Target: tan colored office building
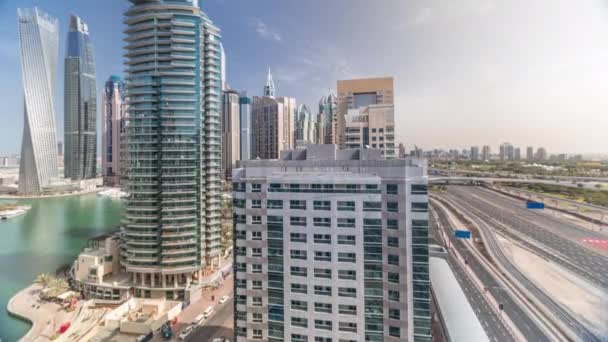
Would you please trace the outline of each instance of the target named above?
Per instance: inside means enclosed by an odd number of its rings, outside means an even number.
[[[240,139],[241,128],[240,127],[240,97],[238,92],[231,90],[228,90],[223,93],[222,137],[222,173],[224,179],[230,179],[232,174],[232,168],[235,167],[237,161],[241,160]]]
[[[253,97],[252,114],[252,140],[255,145],[253,159],[275,159],[279,158],[281,151],[293,149],[295,141],[294,134],[294,117],[296,109],[296,98],[263,96],[263,97]]]

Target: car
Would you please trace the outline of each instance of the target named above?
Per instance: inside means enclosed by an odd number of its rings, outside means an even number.
[[[215,338],[211,341],[214,342],[225,342],[225,338],[223,337],[217,337],[219,338]]]
[[[219,304],[223,304],[227,302],[228,301],[230,297],[228,296],[224,296],[220,299]]]
[[[179,337],[180,340],[185,340],[194,330],[195,326],[193,325],[189,325],[180,332]]]

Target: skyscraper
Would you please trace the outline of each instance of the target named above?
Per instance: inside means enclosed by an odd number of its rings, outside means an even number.
[[[380,149],[382,156],[388,159],[392,159],[396,157],[395,139],[394,130],[395,125],[394,116],[394,105],[390,104],[374,104],[351,109],[350,108],[344,118],[344,141],[343,148],[369,148]]]
[[[154,296],[187,300],[190,291],[196,290],[192,279],[200,279],[204,268],[218,265],[221,252],[221,84],[220,39],[219,30],[199,8],[197,0],[131,0],[132,5],[126,12],[127,93],[129,98],[129,115],[128,138],[129,147],[128,192],[123,240],[124,256],[122,264],[133,279],[135,296],[148,296],[157,291]]]
[[[49,185],[52,179],[58,178],[57,144],[54,105],[55,85],[58,50],[58,20],[34,7],[33,9],[17,9],[20,47],[20,54],[24,92],[24,124],[21,153],[19,180],[19,192],[25,194],[41,194],[45,187]]]
[[[337,137],[334,123],[337,123],[337,97],[330,91],[328,95],[321,98],[319,102],[319,113],[317,119],[317,144],[337,144]]]
[[[267,82],[264,88],[264,96],[260,97],[257,96],[253,97],[252,112],[252,144],[254,145],[252,159],[258,158],[263,159],[277,159],[280,155],[281,151],[292,149],[295,141],[294,134],[296,103],[295,98],[287,97],[276,97],[276,92],[272,76],[269,69]]]
[[[539,147],[537,150],[536,156],[536,160],[541,161],[546,161],[548,156],[547,150],[543,147]]]
[[[305,104],[301,104],[296,111],[295,120],[295,146],[300,147],[309,144],[316,144],[316,123],[313,117],[311,112]]]
[[[480,156],[479,153],[479,147],[477,146],[472,146],[470,149],[470,160],[474,161],[478,161]]]
[[[223,177],[226,179],[231,179],[233,166],[234,167],[237,161],[241,160],[241,147],[240,136],[241,132],[240,123],[240,106],[239,101],[240,97],[238,92],[231,90],[223,91],[223,104],[222,127],[222,167]]]
[[[345,118],[350,110],[376,105],[394,105],[393,82],[393,77],[386,77],[384,78],[369,78],[363,79],[341,80],[337,81],[338,103],[338,114],[333,123],[334,129],[337,133],[338,139],[334,139],[333,143],[337,144],[343,149],[346,143]],[[369,138],[373,140],[371,133]]]
[[[528,146],[526,150],[526,158],[529,162],[530,161],[534,160],[534,150],[532,146]]]
[[[513,157],[514,160],[521,160],[521,150],[518,146],[518,148],[514,148]]]
[[[426,162],[414,159],[384,160],[378,150],[360,149],[338,150],[336,145],[310,145],[305,148],[284,152],[280,160],[246,160],[233,173],[234,249],[235,336],[237,342],[253,340],[276,341],[431,341],[431,328],[428,235],[429,219]]]
[[[102,95],[102,172],[104,180],[104,184],[117,187],[126,176],[126,124],[127,124],[125,95],[125,85],[123,80],[118,76],[111,76],[106,83]]]
[[[254,145],[252,142],[252,133],[254,130],[252,126],[252,103],[253,101],[251,97],[247,96],[247,91],[241,92],[239,102],[240,106],[239,110],[240,114],[240,128],[241,132],[240,137],[240,148],[241,160],[247,160],[251,159],[251,156],[255,154],[252,149]]]
[[[489,161],[491,157],[491,149],[489,145],[484,145],[482,148],[482,160],[485,161]]]
[[[78,179],[94,178],[96,174],[97,150],[96,120],[97,112],[97,101],[95,75],[95,67],[92,44],[89,37],[88,26],[78,16],[72,15],[70,17],[64,75],[64,140],[65,144],[64,163],[64,172],[65,178]]]
[[[514,149],[513,145],[507,142],[500,145],[500,157],[501,161],[512,160],[514,160]]]

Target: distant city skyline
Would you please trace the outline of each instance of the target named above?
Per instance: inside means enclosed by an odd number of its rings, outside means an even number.
[[[476,143],[497,146],[504,141],[515,141],[522,146],[542,146],[557,153],[608,153],[604,138],[608,123],[608,101],[601,86],[608,78],[608,7],[599,0],[584,0],[576,2],[540,0],[532,6],[523,1],[466,0],[458,6],[436,0],[420,3],[411,1],[395,2],[379,7],[365,0],[323,2],[316,0],[292,4],[270,1],[250,3],[233,0],[207,0],[201,6],[223,30],[223,41],[227,62],[227,80],[233,89],[247,90],[251,96],[261,95],[259,85],[271,67],[277,88],[311,108],[315,108],[319,98],[335,88],[336,80],[364,77],[393,76],[395,80],[396,140],[410,146],[467,148]],[[122,14],[129,4],[126,0],[91,2],[39,0],[7,0],[0,3],[0,17],[6,24],[0,30],[0,99],[4,106],[0,118],[0,154],[18,153],[21,135],[23,94],[16,85],[20,83],[17,26],[15,20],[16,8],[37,6],[60,19],[59,61],[64,59],[67,21],[70,13],[76,13],[90,25],[97,63],[97,95],[101,94],[103,83],[110,75],[124,75],[123,34]],[[340,17],[303,27],[288,18],[317,18],[343,12]],[[55,101],[56,122],[63,123],[63,101]],[[58,76],[56,99],[63,99],[63,79]],[[262,57],[251,55],[252,48],[269,52]],[[289,41],[302,41],[297,46],[287,49]],[[59,63],[57,75],[63,75],[63,63]],[[59,124],[57,135],[63,137],[63,128]],[[364,17],[367,25],[355,25]],[[327,11],[317,11],[321,3]]]

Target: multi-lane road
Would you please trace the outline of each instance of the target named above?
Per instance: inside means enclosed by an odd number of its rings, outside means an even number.
[[[219,304],[215,306],[215,311],[209,319],[203,322],[201,326],[186,339],[186,341],[197,342],[201,341],[210,342],[215,338],[220,337],[224,337],[232,341],[233,339],[233,300],[232,298],[224,304]]]

